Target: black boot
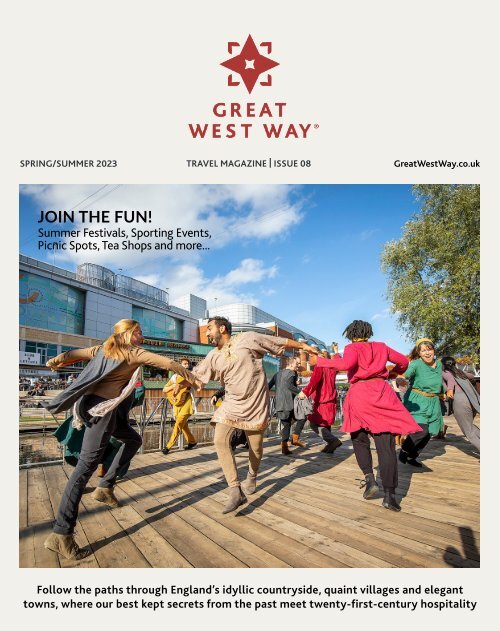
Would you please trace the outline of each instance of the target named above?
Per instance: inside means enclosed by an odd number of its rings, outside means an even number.
[[[229,487],[229,498],[222,513],[225,514],[233,511],[243,504],[247,502],[246,496],[242,493],[240,486],[234,487]]]
[[[397,512],[401,511],[401,506],[397,503],[396,498],[394,493],[386,490],[385,492],[384,499],[382,505],[383,507],[393,511]]]
[[[365,488],[363,495],[363,499],[370,499],[374,498],[377,494],[379,490],[379,488],[377,484],[373,473],[365,474],[365,480],[361,482],[360,488]]]
[[[406,452],[401,449],[399,452],[399,461],[405,464],[408,462],[408,455]]]
[[[166,447],[165,446],[162,450],[162,454],[167,455],[169,453],[170,449]]]

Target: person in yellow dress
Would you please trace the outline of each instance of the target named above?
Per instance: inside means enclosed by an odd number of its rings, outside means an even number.
[[[163,455],[167,455],[177,441],[180,433],[182,433],[186,443],[184,449],[191,449],[195,447],[197,442],[188,425],[189,419],[194,412],[194,403],[190,384],[179,375],[175,374],[166,385],[163,390],[163,394],[167,395],[171,393],[170,398],[174,399],[173,410],[173,415],[175,422],[169,441],[162,450]],[[179,364],[187,370],[191,370],[190,361],[186,358],[180,360]]]

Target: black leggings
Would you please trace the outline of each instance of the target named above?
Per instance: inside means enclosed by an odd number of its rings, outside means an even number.
[[[419,424],[421,431],[407,435],[407,436],[402,445],[402,450],[407,453],[409,458],[413,459],[417,457],[429,441],[431,437],[429,433],[427,424]]]
[[[394,435],[386,432],[372,435],[374,440],[377,452],[379,464],[379,470],[383,486],[385,491],[389,491],[393,493],[398,485],[398,470]],[[370,433],[363,429],[361,429],[351,434],[352,442],[356,459],[360,468],[365,475],[373,473],[373,465],[372,456],[370,448]]]

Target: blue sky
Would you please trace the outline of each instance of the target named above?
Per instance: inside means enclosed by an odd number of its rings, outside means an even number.
[[[419,210],[408,185],[237,185],[177,186],[29,185],[20,188],[20,253],[75,271],[78,262],[94,262],[169,290],[173,305],[177,296],[191,292],[206,298],[211,308],[232,302],[252,303],[328,343],[334,340],[345,343],[341,335],[346,325],[354,319],[365,319],[372,322],[376,338],[385,341],[401,351],[409,351],[411,344],[398,328],[385,297],[386,279],[380,269],[380,256],[384,243],[400,237],[403,225]],[[194,254],[147,253],[143,254],[127,251],[100,252],[96,254],[48,253],[38,249],[37,229],[75,229],[82,225],[37,224],[41,209],[72,210],[151,209],[153,222],[150,226],[124,225],[125,229],[144,227],[208,229],[213,234],[209,250]]]

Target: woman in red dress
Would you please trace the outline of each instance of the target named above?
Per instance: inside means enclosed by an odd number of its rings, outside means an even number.
[[[368,499],[374,498],[379,489],[374,476],[369,436],[373,436],[378,456],[380,473],[384,490],[383,507],[396,511],[402,510],[395,497],[395,490],[398,484],[398,472],[395,445],[395,434],[409,434],[421,430],[397,396],[387,380],[389,373],[387,366],[388,362],[394,364],[393,371],[403,375],[408,365],[408,359],[382,342],[368,342],[373,333],[371,325],[367,322],[356,320],[344,330],[343,335],[352,342],[345,347],[343,358],[337,355],[332,359],[318,358],[316,365],[323,368],[333,368],[337,370],[347,370],[350,387],[344,403],[344,420],[341,430],[350,433],[357,462],[365,476],[363,498]]]
[[[335,420],[336,412],[337,391],[335,382],[337,371],[331,369],[321,368],[316,365],[314,369],[309,382],[305,388],[297,396],[300,398],[311,397],[313,400],[313,412],[308,418],[311,428],[314,432],[322,437],[326,444],[322,451],[325,453],[333,453],[335,449],[342,445],[341,441],[333,435],[330,429]],[[325,350],[324,357],[328,358],[328,354]]]

